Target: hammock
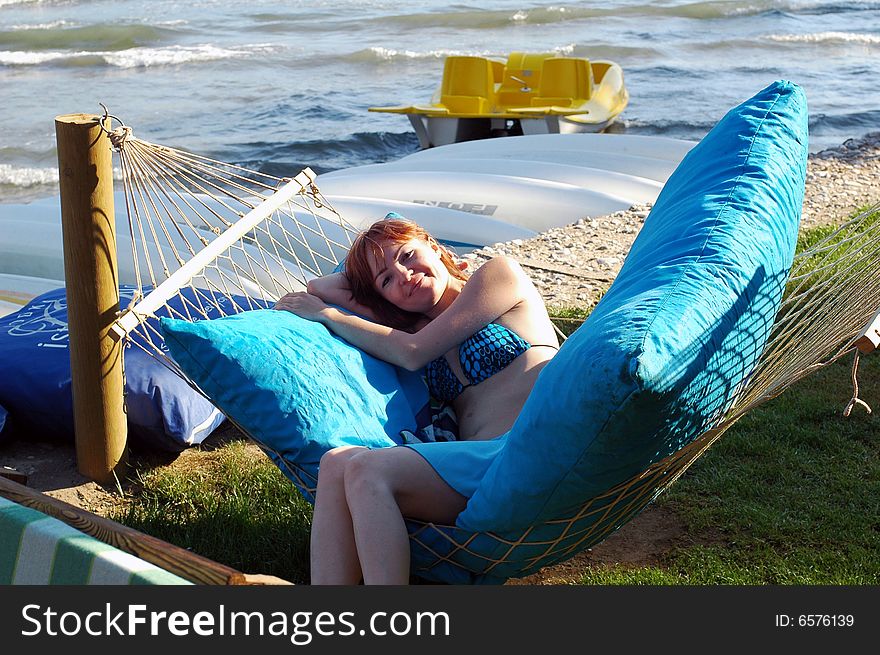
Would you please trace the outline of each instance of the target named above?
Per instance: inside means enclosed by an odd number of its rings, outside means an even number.
[[[186,378],[178,363],[169,356],[160,331],[150,319],[158,314],[193,321],[267,307],[286,292],[303,289],[309,278],[335,269],[361,226],[348,223],[324,199],[309,168],[292,179],[280,178],[146,142],[132,136],[128,128],[119,128],[112,137],[122,163],[126,207],[133,238],[143,249],[134,256],[143,270],[142,298],[121,312],[115,330]],[[501,582],[510,577],[523,576],[596,545],[651,503],[746,412],[778,394],[811,372],[855,351],[854,376],[859,354],[857,344],[870,351],[862,335],[880,305],[880,287],[875,276],[880,267],[880,205],[852,219],[795,259],[767,340],[756,355],[757,362],[724,398],[721,409],[704,421],[696,437],[654,460],[636,474],[580,501],[576,506],[523,528],[477,529],[408,520],[413,556],[413,573],[427,579],[451,582]],[[317,473],[254,439],[305,494],[314,493]],[[230,416],[230,420],[247,434],[247,429]],[[856,394],[847,411],[860,402]]]

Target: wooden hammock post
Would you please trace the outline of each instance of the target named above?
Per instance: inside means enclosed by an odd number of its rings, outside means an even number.
[[[122,344],[111,336],[110,329],[119,309],[117,260],[112,175],[112,151],[107,132],[102,129],[100,116],[81,114],[67,114],[55,118],[59,167],[65,278],[66,286],[77,464],[80,473],[92,480],[103,483],[110,482],[126,465],[127,426],[123,403]]]

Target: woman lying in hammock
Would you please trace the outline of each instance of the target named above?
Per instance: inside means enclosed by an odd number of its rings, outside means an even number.
[[[459,268],[448,252],[420,226],[401,218],[379,220],[356,239],[346,259],[346,271],[311,281],[307,292],[292,293],[279,300],[275,307],[321,323],[350,343],[379,358],[412,371],[425,367],[430,395],[451,404],[458,418],[460,441],[418,444],[373,450],[358,446],[340,447],[327,452],[320,463],[311,535],[311,582],[315,584],[405,584],[409,581],[410,549],[404,517],[452,525],[502,445],[502,436],[510,429],[527,398],[541,369],[555,355],[559,344],[541,296],[518,264],[506,256],[493,258],[468,277]],[[366,320],[331,307],[328,302],[372,319]]]

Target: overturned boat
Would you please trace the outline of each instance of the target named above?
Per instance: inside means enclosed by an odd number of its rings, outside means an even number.
[[[533,53],[513,52],[506,59],[472,56],[450,56],[445,59],[442,81],[429,104],[371,107],[370,111],[403,114],[408,116],[423,148],[492,137],[540,134],[601,132],[607,128],[628,105],[628,96],[621,67],[613,62],[561,56],[554,53]]]

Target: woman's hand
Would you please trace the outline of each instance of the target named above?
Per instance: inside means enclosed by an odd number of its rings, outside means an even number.
[[[293,292],[284,296],[275,303],[274,309],[288,311],[306,319],[320,322],[322,313],[329,307],[322,300],[315,295],[305,292]]]

